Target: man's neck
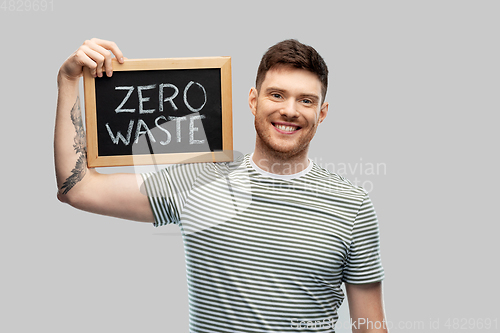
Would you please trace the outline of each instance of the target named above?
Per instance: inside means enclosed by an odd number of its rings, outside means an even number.
[[[280,154],[274,153],[268,153],[256,147],[252,157],[253,162],[260,168],[274,174],[283,175],[289,175],[298,173],[304,170],[308,167],[310,162],[307,154],[307,150],[300,153],[292,156],[288,156]]]

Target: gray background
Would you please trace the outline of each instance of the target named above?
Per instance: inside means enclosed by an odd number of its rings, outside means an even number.
[[[459,320],[461,331],[470,331],[485,318],[500,320],[498,302],[498,218],[495,213],[498,191],[499,35],[499,1],[246,1],[138,1],[118,2],[53,0],[53,11],[9,11],[9,1],[0,11],[1,45],[1,104],[3,121],[1,130],[3,191],[0,237],[0,332],[187,332],[188,308],[182,240],[175,226],[155,229],[150,225],[89,214],[60,203],[56,198],[52,143],[56,98],[56,76],[59,66],[86,39],[97,37],[115,41],[128,58],[186,57],[227,55],[232,56],[234,145],[237,151],[252,152],[254,140],[253,118],[247,104],[248,91],[253,84],[259,59],[270,45],[289,37],[317,47],[331,70],[329,92],[330,112],[312,143],[311,159],[368,188],[379,217],[386,279],[384,285],[387,317],[396,331],[421,332],[449,332],[458,330],[445,326]],[[348,322],[347,304],[342,305],[340,322]]]

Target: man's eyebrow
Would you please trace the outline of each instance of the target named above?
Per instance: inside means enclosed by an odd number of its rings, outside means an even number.
[[[275,87],[268,87],[265,91],[265,93],[277,92],[281,92],[282,93],[286,92],[286,90],[281,88]]]
[[[307,98],[311,99],[315,102],[319,101],[320,100],[320,96],[319,96],[315,94],[303,94],[299,96],[302,98]]]

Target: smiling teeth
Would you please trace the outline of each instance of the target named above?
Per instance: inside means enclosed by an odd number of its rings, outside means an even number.
[[[292,126],[288,126],[276,124],[275,127],[283,131],[291,132],[295,131],[298,127]]]

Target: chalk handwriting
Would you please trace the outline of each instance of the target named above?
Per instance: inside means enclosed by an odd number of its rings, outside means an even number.
[[[194,113],[201,111],[207,103],[207,94],[205,88],[199,82],[190,81],[185,87],[183,91],[183,101],[188,110]],[[158,108],[160,112],[164,112],[164,103],[168,102],[175,112],[179,109],[173,100],[178,96],[179,90],[175,85],[168,83],[159,83],[158,102]],[[157,84],[150,84],[152,85],[137,86],[138,104],[139,113],[142,114],[152,113],[157,109],[144,109],[144,102],[151,102],[151,96],[144,96],[144,91],[149,90],[156,89]],[[191,105],[188,100],[188,90],[194,85],[198,86],[202,90],[204,101],[200,107],[196,108]],[[128,112],[133,113],[137,109],[123,109],[124,106],[130,98],[135,89],[135,86],[115,86],[115,90],[123,90],[128,91],[126,95],[119,105],[115,109],[115,113]],[[164,93],[165,88],[173,88],[173,94],[165,98]]]
[[[139,113],[141,114],[148,113],[152,113],[156,110],[154,109],[144,109],[143,103],[149,101],[150,99],[150,97],[144,97],[142,93],[143,90],[150,90],[156,88],[156,84],[152,84],[154,85],[140,86],[138,86],[139,107]]]
[[[171,105],[173,109],[174,110],[178,110],[178,108],[174,102],[173,99],[177,96],[179,91],[177,87],[174,85],[169,83],[165,84],[163,84],[163,83],[159,85],[159,102],[160,100],[159,107],[159,111],[163,113],[163,104],[168,101]],[[164,89],[165,87],[174,89],[174,93],[169,97],[163,99],[164,95]]]
[[[169,120],[174,120],[176,123],[176,134],[177,142],[181,142],[181,121],[185,121],[186,119],[186,117],[181,117],[169,116]]]
[[[159,120],[162,119],[166,122],[168,120],[164,117],[166,116],[161,116],[157,118],[156,117],[155,123],[157,128],[158,128],[164,132],[166,133],[167,137],[165,141],[160,141],[160,144],[163,145],[167,145],[170,143],[171,139],[171,135],[169,131],[161,126],[159,123]]]
[[[205,105],[207,101],[207,98],[205,88],[200,84],[196,82],[190,81],[186,86],[184,90],[184,95],[183,99],[186,106],[190,111],[195,112],[199,112]],[[199,86],[202,90],[204,95],[204,102],[200,107],[196,109],[192,107],[189,103],[187,99],[187,95],[188,89],[194,84],[195,84]]]
[[[130,145],[131,142],[138,143],[141,135],[147,134],[151,142],[157,142],[149,127],[143,119],[139,119],[136,126],[135,120],[129,120],[126,137],[118,129],[115,135],[109,123],[106,123],[105,126],[112,142],[117,145],[121,142],[125,145]],[[169,121],[174,121],[176,130],[175,137],[176,142],[180,143],[182,136],[182,129],[183,127],[181,123],[189,119],[188,129],[189,133],[189,145],[204,144],[205,140],[201,140],[195,139],[195,132],[199,132],[199,127],[195,126],[195,121],[200,121],[205,118],[205,115],[190,115],[181,117],[169,116],[168,121]],[[156,127],[166,134],[166,139],[160,142],[160,144],[165,145],[171,143],[172,135],[169,130],[161,126],[160,121],[167,121],[167,117],[163,116],[159,116],[155,120]],[[131,140],[134,127],[136,127],[133,141]]]
[[[198,127],[195,127],[194,125],[194,121],[196,120],[200,120],[206,117],[203,115],[194,115],[190,117],[189,132],[189,138],[190,136],[189,144],[202,144],[206,141],[204,140],[195,140],[194,137],[194,132],[198,131]]]
[[[135,112],[135,109],[121,109],[128,100],[132,94],[134,90],[134,87],[132,86],[118,86],[114,88],[116,89],[114,90],[128,90],[128,93],[120,104],[115,110],[116,113],[125,112]]]
[[[127,132],[127,138],[124,137],[120,131],[117,131],[116,137],[113,133],[108,123],[105,125],[112,141],[114,144],[118,144],[120,140],[126,145],[129,145],[134,124],[134,120],[130,120]]]

